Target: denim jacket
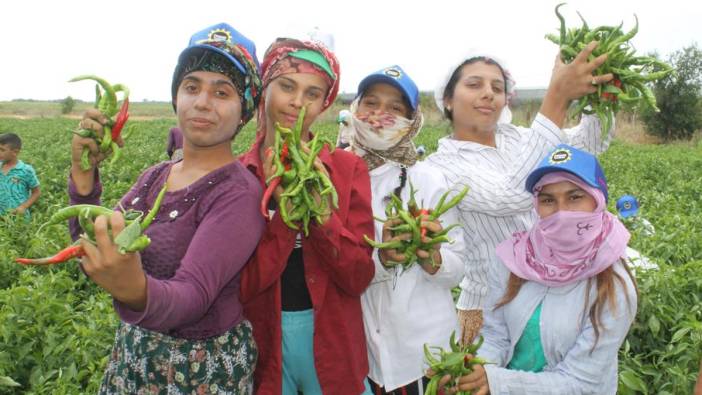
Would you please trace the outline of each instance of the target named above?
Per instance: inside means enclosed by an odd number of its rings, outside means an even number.
[[[616,310],[611,310],[607,302],[601,312],[599,339],[595,343],[595,332],[589,317],[589,311],[597,295],[597,286],[594,278],[588,291],[588,279],[560,287],[548,287],[532,281],[525,282],[516,297],[509,303],[498,309],[493,308],[505,293],[510,271],[499,260],[490,266],[488,296],[486,307],[484,326],[481,333],[486,340],[477,354],[495,364],[485,365],[491,395],[514,394],[616,394],[618,378],[618,350],[625,338],[636,314],[637,296],[634,284],[621,263],[615,263],[614,270],[625,283],[625,287],[615,278]],[[516,345],[530,317],[539,303],[542,303],[541,320],[541,339],[547,364],[542,372],[537,373],[509,370],[505,368],[511,359]],[[586,289],[590,295],[586,306]]]

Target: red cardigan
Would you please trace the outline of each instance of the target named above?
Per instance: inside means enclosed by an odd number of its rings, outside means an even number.
[[[302,239],[305,276],[314,311],[314,357],[317,374],[323,393],[339,395],[358,395],[364,391],[364,380],[369,372],[360,297],[373,278],[374,266],[371,257],[372,250],[363,239],[363,235],[373,235],[374,229],[371,204],[370,178],[365,162],[354,154],[339,149],[330,154],[326,147],[319,154],[337,190],[339,207],[322,227],[311,221],[309,237]],[[255,394],[280,394],[282,387],[281,312],[281,277],[294,246],[297,232],[286,226],[277,213],[268,224],[255,252],[243,271],[241,281],[241,300],[244,304],[244,314],[253,324],[253,333],[260,352],[255,372]],[[259,151],[262,135],[239,160],[264,183]]]

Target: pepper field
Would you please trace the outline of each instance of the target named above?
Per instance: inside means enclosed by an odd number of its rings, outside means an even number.
[[[57,208],[67,205],[66,180],[68,174],[70,132],[78,120],[52,116],[23,119],[0,117],[0,132],[13,131],[22,137],[24,146],[20,158],[35,167],[41,183],[42,196],[32,208],[32,219],[29,223],[9,215],[0,218],[0,394],[94,394],[98,388],[111,346],[117,321],[109,296],[84,278],[74,261],[53,267],[23,267],[12,262],[17,256],[36,257],[51,255],[70,242],[66,224],[38,229]],[[624,194],[634,194],[641,203],[642,215],[654,225],[656,232],[650,237],[634,230],[630,245],[658,264],[660,269],[636,272],[640,296],[636,321],[620,353],[620,394],[690,394],[696,378],[702,353],[702,169],[702,144],[651,145],[627,143],[618,139],[602,157],[613,200]],[[104,187],[103,204],[112,206],[146,167],[166,159],[166,135],[175,120],[170,118],[135,121],[139,129],[127,143],[122,160],[115,166],[101,171]],[[448,132],[445,124],[430,120],[416,141],[432,153],[436,148],[436,140]],[[251,123],[234,142],[234,150],[239,154],[251,144],[254,133]],[[337,127],[329,120],[324,120],[315,128],[333,136]]]

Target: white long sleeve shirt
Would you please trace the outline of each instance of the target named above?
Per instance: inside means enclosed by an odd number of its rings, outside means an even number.
[[[398,275],[395,268],[388,269],[380,263],[376,249],[373,254],[375,265],[375,277],[361,298],[369,361],[369,377],[389,391],[417,380],[424,376],[425,370],[423,351],[424,343],[448,348],[448,340],[452,331],[458,331],[457,315],[450,291],[458,284],[464,276],[463,254],[464,250],[461,228],[455,228],[447,235],[454,240],[453,244],[442,244],[441,251],[442,263],[440,269],[433,275],[428,273],[418,264]],[[403,202],[409,201],[410,181],[417,190],[416,197],[419,207],[434,208],[442,194],[448,190],[445,179],[439,171],[425,162],[418,162],[408,169],[408,181],[401,194]],[[385,203],[383,199],[394,191],[400,184],[401,168],[395,164],[387,163],[371,171],[372,206],[375,217],[385,218]],[[440,219],[444,227],[459,222],[455,208],[445,213]],[[382,222],[375,221],[376,240],[382,240]],[[449,198],[456,194],[457,190],[449,193]]]
[[[539,163],[547,153],[560,143],[566,143],[594,154],[604,151],[608,146],[614,130],[613,124],[607,139],[603,139],[599,119],[593,115],[584,115],[578,125],[571,129],[562,130],[542,114],[537,115],[530,129],[509,124],[498,124],[495,136],[496,148],[469,141],[454,140],[451,136],[440,139],[438,150],[426,160],[438,167],[445,176],[450,187],[457,188],[466,185],[471,189],[458,207],[466,249],[465,278],[460,284],[462,291],[456,306],[462,310],[482,309],[487,291],[487,281],[488,263],[496,260],[495,247],[516,232],[530,229],[536,219],[533,209],[533,196],[525,190],[525,181],[528,175]]]
[[[597,297],[596,280],[589,285],[587,279],[559,287],[550,287],[531,281],[525,281],[516,297],[509,303],[498,309],[493,308],[505,295],[510,271],[499,261],[492,264],[489,270],[489,289],[481,332],[485,340],[477,354],[492,363],[485,366],[490,392],[494,395],[525,395],[529,394],[550,395],[595,395],[616,394],[618,379],[618,351],[624,341],[636,314],[637,306],[637,295],[633,282],[621,263],[614,263],[614,272],[623,280],[624,287],[615,277],[614,281],[616,309],[612,310],[606,302],[601,314],[599,339],[596,334],[588,314]],[[513,370],[504,367],[512,360],[515,347],[522,335],[528,321],[539,303],[542,307],[540,318],[540,336],[546,363],[543,371],[538,373]]]

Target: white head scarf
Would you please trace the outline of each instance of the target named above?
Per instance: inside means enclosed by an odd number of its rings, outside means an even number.
[[[506,79],[505,84],[506,100],[506,104],[502,111],[497,123],[511,123],[512,118],[512,114],[509,108],[509,104],[515,93],[515,88],[516,82],[512,77],[507,67],[505,62],[498,57],[494,56],[488,51],[477,49],[470,49],[460,57],[456,59],[451,64],[444,76],[439,81],[434,91],[434,96],[435,102],[439,110],[443,113],[445,108],[443,97],[446,87],[455,70],[467,60],[482,57],[490,59],[497,63],[502,69]]]

